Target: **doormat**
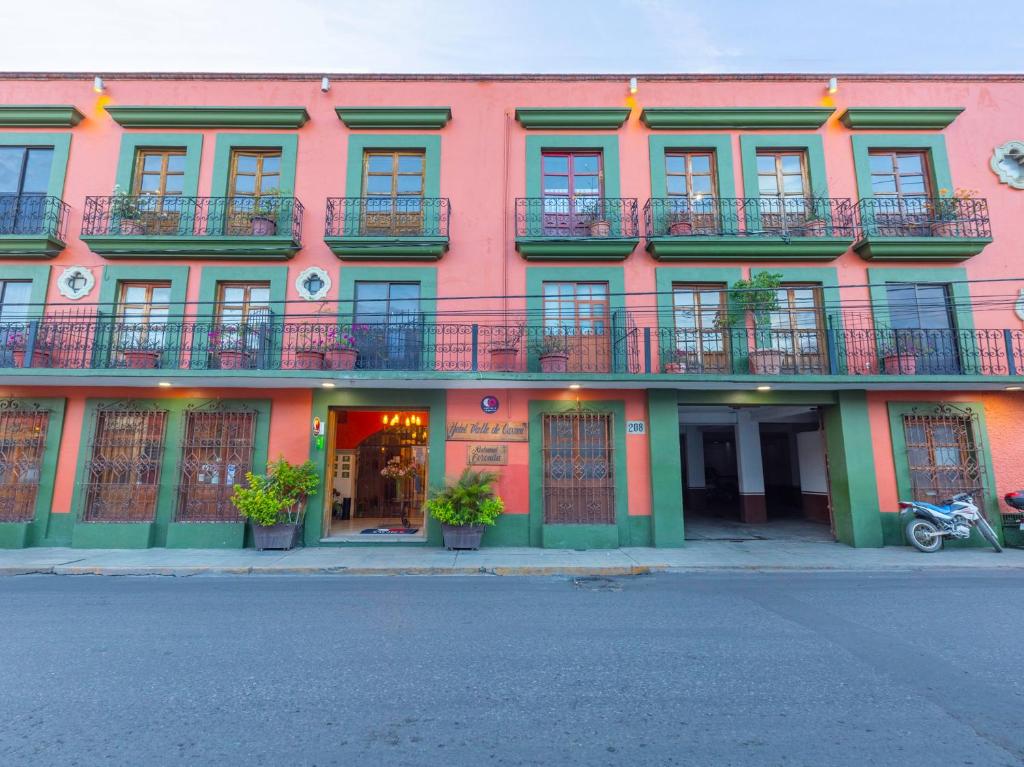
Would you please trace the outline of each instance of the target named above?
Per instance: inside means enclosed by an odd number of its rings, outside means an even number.
[[[418,528],[400,527],[379,527],[377,528],[369,528],[361,530],[361,534],[374,535],[410,535],[418,532]]]

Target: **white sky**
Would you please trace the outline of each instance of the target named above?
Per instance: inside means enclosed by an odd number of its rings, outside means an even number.
[[[229,0],[0,0],[0,71],[88,71],[437,72],[498,73],[553,72],[1020,72],[1024,67],[1024,0],[619,0]]]

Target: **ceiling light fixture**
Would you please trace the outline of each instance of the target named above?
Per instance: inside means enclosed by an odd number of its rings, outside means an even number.
[[[158,387],[165,388],[169,388],[172,386],[172,382],[162,381],[158,383]]]
[[[573,383],[575,384],[571,384],[567,387],[571,390],[579,390],[581,387],[581,385],[577,383]]]
[[[335,388],[336,384],[333,382],[322,382],[321,385],[324,388]]]
[[[762,392],[766,391],[770,391],[772,387],[769,385],[758,385],[756,388],[757,391],[761,391]]]
[[[1004,387],[1006,391],[1020,391],[1023,387],[1019,385],[1010,385],[1005,387]]]

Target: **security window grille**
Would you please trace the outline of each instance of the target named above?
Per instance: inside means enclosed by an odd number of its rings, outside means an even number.
[[[364,233],[371,234],[387,233],[392,234],[419,235],[423,229],[422,203],[424,190],[425,158],[423,151],[367,151],[364,156],[363,194],[365,200],[361,229]]]
[[[543,415],[543,440],[544,468],[543,487],[545,524],[615,524],[614,486],[611,422],[610,414],[577,412],[558,414]]]
[[[34,515],[49,418],[49,413],[42,410],[19,410],[9,409],[10,403],[0,402],[0,522],[32,522]]]
[[[254,411],[214,411],[192,410],[187,412],[179,475],[176,518],[180,522],[236,522],[241,520],[237,510],[230,501],[236,484],[244,483],[246,473],[252,470],[256,416]]]
[[[161,149],[157,150],[138,150],[135,163],[135,175],[133,183],[133,194],[139,197],[138,203],[140,220],[147,234],[173,234],[178,232],[182,213],[182,197],[184,185],[186,154],[182,149]]]
[[[124,408],[98,409],[89,452],[90,457],[85,466],[85,476],[83,520],[87,522],[153,522],[156,512],[167,417],[167,411]]]
[[[812,285],[786,285],[776,292],[778,310],[770,314],[770,347],[783,353],[783,369],[789,372],[802,373],[827,373],[827,350],[820,287]]]
[[[255,213],[265,213],[268,217],[276,219],[280,189],[281,163],[281,150],[233,150],[231,157],[229,187],[230,202],[227,229],[229,235],[252,235],[252,218]],[[260,198],[266,198],[261,206]]]
[[[541,350],[560,347],[569,355],[568,369],[572,372],[609,372],[611,368],[611,336],[609,324],[609,291],[607,283],[544,282],[543,287],[543,314],[544,344]]]
[[[964,492],[972,492],[979,507],[983,504],[985,495],[983,466],[976,434],[976,418],[972,413],[949,406],[941,406],[932,410],[904,415],[903,425],[911,487],[914,498],[934,503]]]
[[[725,317],[726,286],[722,284],[674,284],[673,289],[673,306],[675,330],[674,347],[671,361],[685,366],[685,372],[729,372],[729,331],[721,326]]]

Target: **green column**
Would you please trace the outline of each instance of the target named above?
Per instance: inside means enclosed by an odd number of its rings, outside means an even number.
[[[825,417],[826,445],[828,459],[832,512],[836,536],[839,541],[855,547],[882,547],[883,539],[874,463],[874,457],[868,412],[866,391],[837,391],[837,405],[827,407]]]
[[[652,542],[655,547],[680,547],[684,545],[682,478],[679,438],[679,421],[677,393],[673,390],[648,390],[648,420],[652,499]]]

